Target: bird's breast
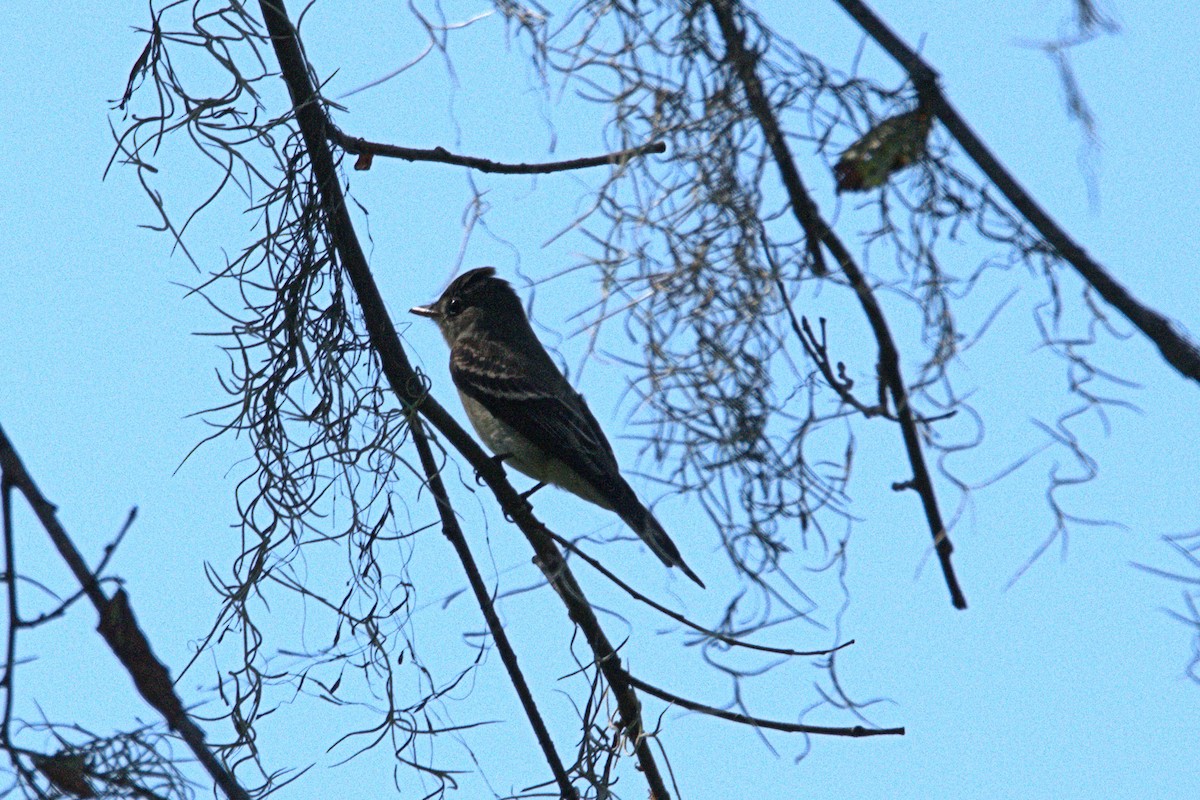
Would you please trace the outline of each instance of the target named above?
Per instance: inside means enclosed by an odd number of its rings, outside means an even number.
[[[460,397],[466,413],[478,435],[492,452],[497,455],[507,455],[506,464],[539,481],[544,481],[549,459],[543,450],[534,444],[512,427],[494,415],[481,403],[465,393],[459,391]]]
[[[477,433],[487,447],[496,455],[508,455],[503,463],[540,482],[555,485],[606,509],[612,509],[611,501],[575,471],[562,461],[547,454],[545,450],[493,414],[481,403],[460,390],[460,398],[468,417]]]

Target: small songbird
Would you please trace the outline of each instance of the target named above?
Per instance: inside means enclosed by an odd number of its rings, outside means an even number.
[[[615,512],[667,566],[677,566],[702,588],[705,584],[684,562],[675,544],[621,475],[613,450],[582,396],[572,388],[538,340],[514,289],[489,266],[468,271],[454,280],[434,304],[411,308],[412,313],[434,319],[450,347],[450,372],[470,422],[491,451],[513,467],[539,482],[526,496],[545,484],[554,484],[604,508]]]

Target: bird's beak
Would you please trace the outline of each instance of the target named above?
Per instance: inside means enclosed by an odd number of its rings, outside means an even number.
[[[417,306],[410,309],[410,313],[411,313],[421,316],[435,319],[440,316],[439,314],[433,306]]]

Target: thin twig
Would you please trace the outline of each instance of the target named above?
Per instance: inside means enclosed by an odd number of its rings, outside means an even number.
[[[788,656],[803,657],[828,655],[855,644],[853,639],[829,649],[814,651],[803,651],[755,644],[705,628],[682,615],[660,604],[633,588],[572,542],[551,531],[550,536],[563,547],[587,563],[636,600],[707,637],[732,646]]]
[[[16,579],[15,550],[12,514],[12,489],[14,484],[7,469],[0,476],[0,503],[2,507],[5,561],[8,625],[4,672],[0,685],[5,693],[3,717],[0,721],[0,742],[6,750],[11,750],[12,744],[10,733],[15,690],[16,650],[17,631],[20,626]]]
[[[542,174],[610,165],[618,165],[638,157],[666,152],[665,142],[658,141],[602,155],[554,162],[513,164],[494,161],[485,158],[455,154],[440,146],[432,149],[413,148],[369,141],[358,137],[349,136],[330,123],[328,127],[330,141],[347,153],[363,156],[383,156],[412,161],[434,162],[466,167],[489,173],[508,174]]]
[[[668,692],[629,674],[628,681],[642,691],[679,707],[727,720],[760,728],[799,733],[859,738],[864,737],[888,735],[905,735],[906,731],[904,727],[883,729],[872,729],[861,726],[843,727],[819,726],[784,722],[754,717],[698,703]]]
[[[826,320],[820,317],[821,337],[817,338],[807,318],[797,319],[784,283],[781,277],[776,277],[776,285],[780,292],[793,331],[809,356],[817,366],[831,388],[835,390],[843,402],[857,410],[867,418],[882,416],[894,420],[883,404],[867,406],[852,393],[852,385],[848,379],[835,374],[828,354]]]
[[[456,551],[508,673],[556,781],[562,798],[576,800],[579,796],[557,753],[550,735],[519,665],[515,652],[495,609],[493,600],[482,577],[453,509],[422,422],[418,416],[412,415],[410,421],[414,443],[417,449],[429,488],[435,500],[442,523],[444,534]]]

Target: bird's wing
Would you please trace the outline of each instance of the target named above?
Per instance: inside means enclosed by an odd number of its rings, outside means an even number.
[[[481,404],[501,421],[566,465],[605,495],[627,487],[619,471],[612,448],[581,395],[574,391],[549,359],[532,361],[525,355],[493,341],[460,341],[451,354],[450,372],[457,388]]]
[[[652,514],[640,501],[621,475],[611,446],[582,396],[575,392],[545,353],[539,350],[534,357],[491,341],[478,339],[459,341],[452,350],[450,368],[456,387],[522,436],[565,465],[592,486],[666,565],[680,567],[686,575],[702,587],[704,583],[685,563],[676,546]]]

